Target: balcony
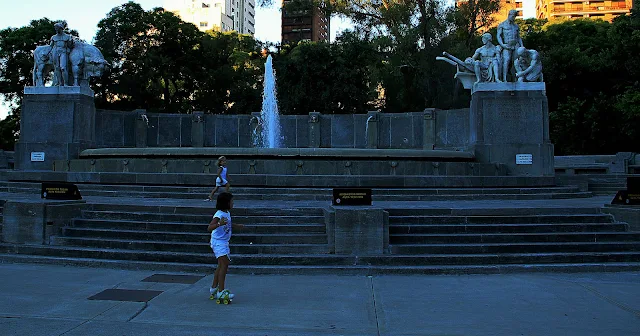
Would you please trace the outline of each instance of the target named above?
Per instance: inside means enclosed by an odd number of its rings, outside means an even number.
[[[628,11],[629,7],[625,5],[617,6],[575,6],[568,8],[561,7],[557,8],[553,8],[553,13],[564,13],[573,12],[590,13],[594,12],[598,13],[603,12],[612,11],[616,12],[621,11]]]

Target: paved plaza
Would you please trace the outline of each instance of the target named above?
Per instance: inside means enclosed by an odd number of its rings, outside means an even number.
[[[227,285],[238,295],[231,306],[218,305],[207,298],[212,274],[194,274],[202,278],[191,284],[141,281],[160,272],[74,267],[67,266],[0,263],[0,335],[66,335],[294,335],[594,335],[640,335],[640,273],[517,274],[507,275],[401,276],[368,276],[235,275],[232,266]],[[109,301],[87,299],[107,289],[151,290],[158,295],[146,302]]]

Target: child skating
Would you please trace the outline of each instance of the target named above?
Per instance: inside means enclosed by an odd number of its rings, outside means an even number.
[[[215,188],[213,189],[206,200],[209,201],[213,201],[213,197],[218,188],[224,186],[227,193],[230,189],[230,185],[228,181],[226,163],[227,165],[227,160],[225,156],[219,156],[217,163],[218,168]]]
[[[222,303],[227,304],[231,302],[234,296],[225,287],[225,281],[230,261],[229,254],[230,254],[229,241],[232,233],[232,229],[241,229],[245,226],[241,224],[232,224],[230,211],[233,207],[233,195],[227,192],[223,192],[217,197],[216,208],[217,210],[207,229],[211,234],[210,244],[217,261],[218,265],[214,273],[214,277],[212,285],[210,289],[210,300],[216,300],[216,303]]]

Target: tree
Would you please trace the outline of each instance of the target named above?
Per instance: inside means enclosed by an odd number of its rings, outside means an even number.
[[[146,12],[136,3],[130,2],[113,9],[99,24],[96,43],[111,66],[109,71],[98,81],[97,106],[129,110],[140,108],[164,112],[182,113],[200,110],[217,113],[228,113],[256,107],[259,96],[257,89],[260,67],[256,60],[260,59],[260,44],[251,37],[235,33],[201,32],[192,24],[184,22],[172,13],[157,8]]]
[[[458,33],[464,41],[468,49],[472,48],[477,40],[477,37],[481,32],[489,30],[496,22],[494,16],[500,9],[500,0],[467,0],[458,2],[453,13],[453,20],[455,21]]]

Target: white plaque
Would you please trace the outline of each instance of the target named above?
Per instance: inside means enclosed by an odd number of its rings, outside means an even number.
[[[31,161],[34,162],[44,162],[45,160],[45,153],[43,152],[31,152]]]
[[[532,154],[517,154],[516,157],[516,164],[519,165],[532,165]]]

